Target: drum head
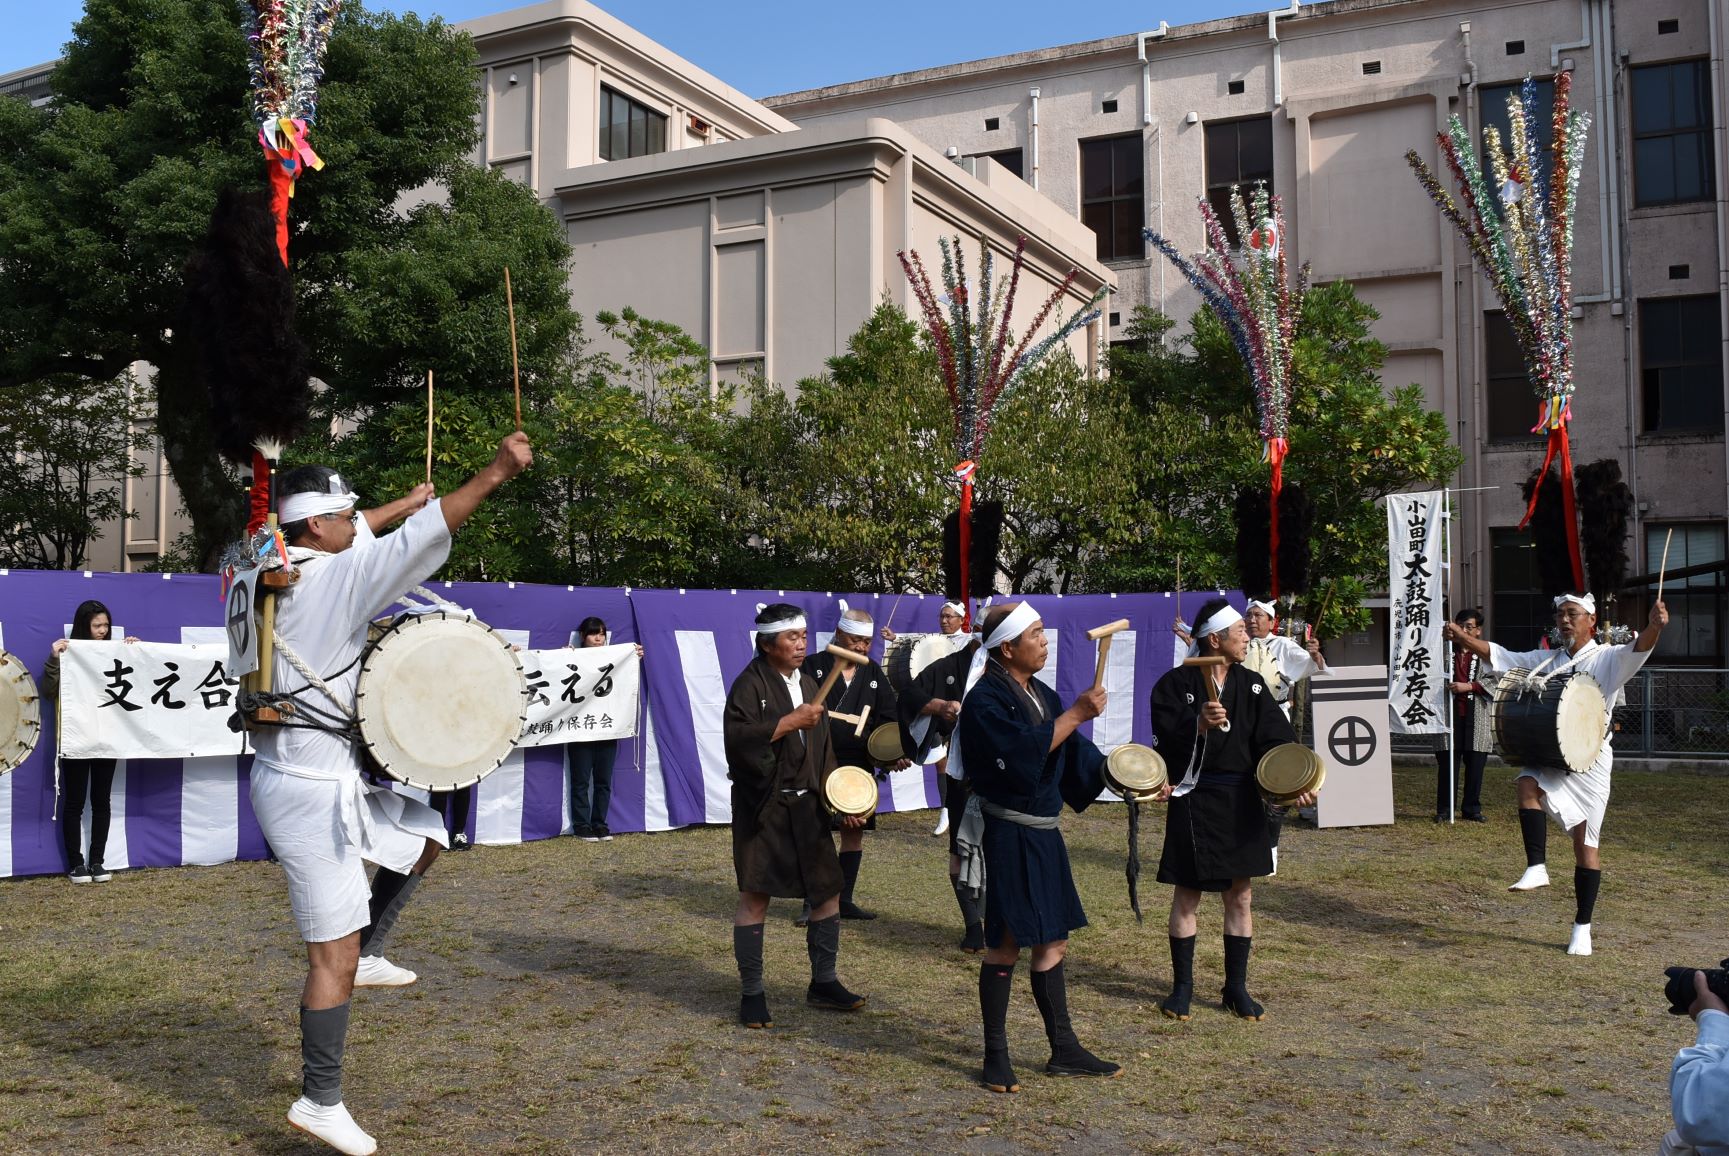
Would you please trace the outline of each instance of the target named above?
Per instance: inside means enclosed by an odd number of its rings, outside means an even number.
[[[884,723],[871,730],[866,741],[867,751],[874,762],[882,766],[890,766],[904,757],[899,727],[897,723]]]
[[[1304,793],[1317,791],[1324,780],[1324,769],[1320,759],[1311,749],[1299,743],[1286,743],[1273,748],[1264,755],[1257,766],[1256,775],[1257,783],[1266,794],[1276,799],[1292,798]]]
[[[507,642],[489,627],[472,619],[436,613],[404,617],[387,631],[365,657],[358,680],[357,721],[368,750],[387,774],[402,783],[432,791],[446,791],[473,784],[496,768],[514,748],[525,720],[528,691],[520,663]]]
[[[1151,747],[1129,742],[1118,747],[1107,757],[1105,770],[1107,783],[1118,794],[1129,800],[1149,798],[1157,795],[1167,782],[1166,766],[1161,755]]]
[[[24,762],[34,749],[41,733],[40,705],[37,687],[31,675],[20,659],[10,653],[0,652],[0,773],[9,772]]]
[[[837,814],[849,816],[867,816],[875,812],[878,801],[878,789],[875,778],[868,770],[855,766],[839,766],[830,774],[824,784],[824,796],[829,808]]]
[[[1571,675],[1561,693],[1556,720],[1558,740],[1563,761],[1576,773],[1585,771],[1596,761],[1606,734],[1608,715],[1606,700],[1600,685],[1591,675],[1581,672]]]

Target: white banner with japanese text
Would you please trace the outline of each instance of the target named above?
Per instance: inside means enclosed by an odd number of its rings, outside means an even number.
[[[1394,734],[1443,734],[1447,728],[1446,697],[1447,664],[1443,641],[1443,547],[1444,491],[1388,496],[1387,501],[1389,537],[1389,662],[1391,726]]]
[[[243,735],[229,728],[238,684],[226,671],[227,644],[185,644],[72,641],[61,658],[60,703],[60,754],[69,758],[189,758],[240,754],[246,749]]]
[[[519,655],[531,692],[519,748],[623,738],[636,735],[641,667],[634,643],[596,647],[523,650]]]

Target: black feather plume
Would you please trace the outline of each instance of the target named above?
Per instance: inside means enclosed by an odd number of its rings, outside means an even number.
[[[959,510],[950,510],[944,521],[942,563],[944,597],[950,601],[960,601],[964,598],[961,586],[960,561]]]
[[[1234,511],[1236,527],[1236,550],[1238,577],[1244,594],[1255,599],[1266,599],[1271,595],[1270,521],[1269,490],[1258,486],[1245,486],[1237,492]]]
[[[999,562],[1002,532],[1004,521],[1004,508],[1000,501],[977,502],[973,507],[970,543],[969,574],[970,595],[975,598],[987,597],[994,592],[994,584]]]
[[[1312,534],[1315,517],[1314,504],[1299,484],[1285,484],[1281,490],[1279,501],[1279,537],[1278,562],[1279,595],[1303,594],[1309,589],[1312,554]]]
[[[311,397],[306,348],[294,330],[295,305],[292,278],[278,253],[268,191],[226,189],[219,196],[207,236],[184,268],[186,295],[176,336],[190,345],[210,398],[215,440],[222,455],[240,465],[250,464],[255,443],[287,444],[299,434],[306,423]]]
[[[1606,458],[1578,468],[1575,473],[1577,501],[1581,524],[1581,547],[1591,588],[1602,598],[1614,598],[1625,582],[1630,563],[1627,549],[1628,529],[1634,510],[1634,495],[1623,478],[1620,464],[1616,459]]]
[[[1520,487],[1528,504],[1532,493],[1540,485],[1539,498],[1529,525],[1535,549],[1535,562],[1540,589],[1543,594],[1553,596],[1568,591],[1574,585],[1566,527],[1566,516],[1559,475],[1555,470],[1541,474],[1534,472]]]

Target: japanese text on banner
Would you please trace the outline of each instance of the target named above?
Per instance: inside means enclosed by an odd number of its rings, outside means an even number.
[[[636,735],[641,665],[634,643],[600,647],[521,651],[519,656],[530,690],[527,717],[517,746],[524,747],[615,739]]]
[[[243,736],[230,729],[238,683],[227,671],[228,650],[222,645],[72,641],[61,658],[60,709],[60,756],[74,758],[181,758],[241,754],[245,749]]]
[[[1420,734],[1444,733],[1447,727],[1446,688],[1448,665],[1443,647],[1442,521],[1445,509],[1444,492],[1432,492],[1389,496],[1387,500],[1389,536],[1389,656],[1391,725],[1393,733]]]

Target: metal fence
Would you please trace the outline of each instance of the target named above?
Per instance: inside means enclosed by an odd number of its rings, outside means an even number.
[[[1729,759],[1729,669],[1645,667],[1624,689],[1625,705],[1616,709],[1614,749],[1619,757]],[[1440,736],[1392,736],[1392,748],[1400,753],[1432,752]]]

